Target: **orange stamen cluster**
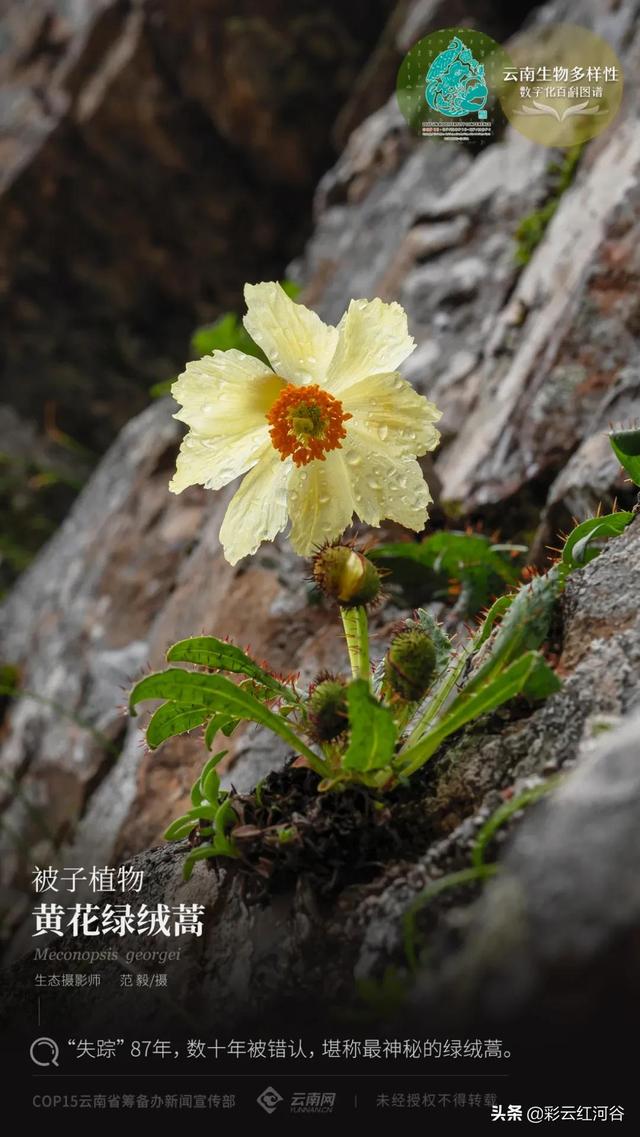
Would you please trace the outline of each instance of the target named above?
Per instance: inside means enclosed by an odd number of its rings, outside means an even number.
[[[297,467],[305,465],[315,459],[323,459],[328,451],[339,448],[346,435],[343,423],[353,416],[344,412],[340,401],[317,385],[301,386],[290,384],[284,388],[266,416],[271,427],[270,434],[274,448],[278,450],[283,460],[290,455]]]

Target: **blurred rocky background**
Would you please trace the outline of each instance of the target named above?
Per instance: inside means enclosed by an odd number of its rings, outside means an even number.
[[[640,135],[638,97],[640,0],[570,0],[518,5],[478,0],[339,3],[45,0],[0,6],[1,316],[5,382],[0,428],[1,476],[7,484],[8,578],[27,562],[112,438],[69,515],[9,593],[1,613],[4,713],[0,788],[5,929],[14,957],[31,942],[24,928],[32,864],[110,864],[150,848],[183,806],[204,754],[198,736],[173,741],[151,756],[122,710],[126,690],[146,666],[159,667],[169,642],[201,630],[228,636],[287,671],[294,659],[304,678],[344,662],[332,614],[311,597],[304,570],[282,540],[232,569],[222,558],[216,535],[231,491],[167,493],[181,431],[169,399],[149,399],[149,388],[182,367],[194,327],[240,307],[243,281],[288,277],[300,282],[303,301],[334,323],[354,295],[400,300],[418,344],[405,375],[443,409],[443,440],[428,476],[437,493],[433,524],[473,525],[527,543],[539,568],[572,520],[636,500],[604,437],[607,425],[640,417]],[[323,972],[331,998],[402,959],[401,914],[431,878],[468,863],[470,841],[489,812],[525,781],[576,766],[563,795],[537,807],[513,843],[511,908],[492,893],[434,910],[434,969],[421,994],[431,1007],[451,997],[462,967],[479,994],[506,977],[522,1002],[554,989],[569,960],[576,985],[597,972],[599,999],[639,933],[638,880],[637,710],[640,705],[640,565],[637,523],[569,585],[559,618],[558,654],[564,689],[525,719],[481,723],[436,762],[424,807],[432,813],[432,842],[418,861],[397,860],[322,908],[300,886],[279,907],[279,953],[271,990],[264,990],[265,915],[248,912],[232,889],[209,936],[206,976],[216,1006],[231,996],[219,979],[242,945],[242,974],[231,995],[265,1003],[297,984],[320,982],[314,960],[319,935],[332,962]],[[505,42],[524,22],[577,21],[610,40],[625,65],[623,110],[613,126],[575,155],[541,148],[510,128],[481,150],[412,138],[392,94],[398,63],[413,42],[433,29],[461,22]],[[285,757],[259,729],[234,733],[225,777],[246,790]],[[142,855],[157,894],[179,890],[179,856],[167,849]],[[211,876],[202,871],[189,885],[211,902]],[[595,753],[593,739],[604,720],[614,731]],[[374,643],[384,643],[385,613],[379,614]],[[622,843],[632,862],[621,879]],[[478,949],[478,927],[492,931]]]

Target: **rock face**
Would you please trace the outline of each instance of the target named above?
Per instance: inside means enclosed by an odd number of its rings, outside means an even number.
[[[501,874],[475,906],[468,907],[468,897],[435,901],[425,914],[422,931],[431,931],[429,969],[411,994],[412,1015],[423,1008],[430,1019],[457,1014],[463,1023],[479,1012],[493,1022],[545,1001],[552,1005],[560,983],[565,995],[553,1014],[587,1016],[603,1007],[619,985],[619,959],[630,962],[629,982],[636,987],[640,979],[633,947],[640,930],[638,820],[638,726],[640,722],[640,524],[637,520],[588,567],[571,577],[562,601],[563,647],[558,666],[565,679],[562,689],[524,720],[483,722],[434,760],[423,783],[424,809],[430,816],[432,839],[424,854],[408,863],[401,855],[371,874],[369,883],[349,886],[329,900],[316,896],[304,878],[263,904],[247,902],[241,877],[232,871],[218,876],[200,864],[187,884],[182,880],[183,845],[153,849],[133,859],[132,867],[145,873],[144,891],[124,898],[136,903],[205,904],[204,936],[189,943],[172,973],[172,992],[193,1022],[206,1011],[213,1021],[261,1017],[289,1004],[323,1007],[354,1003],[354,978],[379,978],[388,966],[406,968],[402,917],[425,887],[444,872],[468,867],[474,837],[507,790],[517,792],[554,770],[567,772],[561,787],[526,819],[503,860]],[[127,993],[118,992],[119,965],[107,964],[105,981],[111,985],[108,1012],[116,1023],[127,1012]],[[135,1009],[140,1024],[155,1021],[156,1000],[141,993]],[[134,936],[101,939],[101,948],[116,947],[120,958],[140,945]],[[14,1000],[31,979],[27,962],[16,969]],[[73,940],[74,950],[92,946],[90,941]],[[600,981],[585,989],[585,980],[596,973]],[[452,935],[462,946],[451,953]],[[60,1006],[73,1013],[62,993]],[[54,947],[72,946],[62,939]]]
[[[465,1015],[475,1002],[475,1013],[496,1018],[525,1014],[551,1027],[568,1019],[587,1027],[608,1009],[624,1020],[640,987],[637,951],[640,918],[638,810],[640,791],[640,714],[636,692],[632,701],[636,708],[619,727],[607,730],[552,798],[524,822],[504,860],[502,873],[473,911],[466,931],[467,947],[422,988],[423,1001],[459,1006],[460,979],[465,978]]]
[[[580,18],[615,43],[629,75],[624,108],[614,126],[588,146],[543,238],[524,269],[516,264],[514,233],[520,221],[550,198],[552,154],[511,131],[476,156],[458,146],[411,141],[391,100],[353,133],[340,160],[319,185],[315,233],[293,270],[305,285],[304,300],[333,322],[354,295],[401,299],[419,344],[406,375],[444,409],[444,436],[434,469],[442,485],[439,506],[512,536],[526,531],[539,563],[571,517],[635,499],[601,437],[608,423],[640,416],[637,290],[640,239],[640,135],[634,79],[640,58],[636,0],[606,8],[594,0],[580,5]],[[1,869],[18,925],[29,864],[115,861],[148,848],[181,808],[203,756],[197,737],[169,743],[151,758],[141,747],[140,728],[117,709],[129,684],[147,665],[160,666],[168,643],[202,629],[231,637],[287,671],[294,662],[308,678],[324,666],[345,666],[331,614],[310,603],[304,571],[283,540],[233,570],[221,557],[217,534],[229,494],[194,490],[173,499],[166,489],[180,435],[167,401],[145,411],[124,429],[60,531],[19,583],[1,613],[5,657],[22,669],[23,697],[11,704],[3,730],[3,795],[8,807]],[[354,976],[379,975],[388,963],[402,964],[401,917],[433,876],[468,864],[470,841],[504,792],[569,764],[580,768],[598,715],[624,719],[640,706],[640,538],[637,521],[588,568],[571,578],[562,604],[561,691],[524,721],[494,719],[461,738],[436,760],[424,788],[433,839],[421,858],[389,864],[372,880],[321,904],[303,881],[268,908],[246,907],[237,877],[220,884],[201,867],[187,886],[180,879],[181,849],[152,850],[141,858],[155,897],[200,898],[213,908],[205,944],[183,959],[186,989],[205,990],[213,1010],[243,998],[263,1007],[297,988],[333,999],[352,996]],[[226,777],[245,789],[283,758],[257,730],[234,736]],[[468,917],[462,903],[436,905],[425,918],[437,944],[460,931]],[[536,939],[523,932],[518,948],[523,970],[535,975],[520,1000],[547,983],[548,965],[531,964]],[[611,743],[620,801],[631,760],[624,724]],[[585,947],[596,962],[619,931],[617,910]],[[540,10],[537,20],[570,19],[575,7],[567,0]],[[548,857],[561,857],[558,815],[550,811]],[[544,890],[532,890],[531,926],[543,928]],[[435,987],[423,992],[433,1006],[450,981],[443,962]],[[479,977],[502,964],[482,953],[469,964]],[[500,904],[486,899],[497,929]],[[597,806],[596,778],[584,793]],[[524,872],[516,845],[512,873]],[[544,826],[545,805],[529,821]]]
[[[195,325],[239,306],[243,281],[282,275],[287,260],[301,244],[313,184],[331,159],[330,133],[336,114],[349,98],[365,56],[375,42],[391,8],[391,1],[310,4],[217,0],[126,0],[45,0],[25,0],[0,12],[0,139],[3,173],[0,182],[0,262],[3,362],[7,395],[19,413],[36,416],[46,400],[59,405],[65,430],[101,451],[117,429],[145,404],[149,385],[176,373]]]

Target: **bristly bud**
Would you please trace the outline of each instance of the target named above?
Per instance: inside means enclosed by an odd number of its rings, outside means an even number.
[[[310,690],[308,705],[308,711],[312,737],[319,742],[327,742],[336,739],[346,728],[348,720],[348,712],[346,688],[344,680],[339,677],[327,676],[320,679]]]
[[[320,550],[313,559],[313,577],[317,585],[326,596],[335,600],[343,607],[349,608],[367,605],[377,598],[381,589],[381,580],[379,572],[369,559],[348,545],[331,545]]]
[[[436,667],[436,652],[431,637],[422,629],[409,627],[399,633],[390,644],[384,663],[383,691],[389,697],[405,702],[416,702],[423,697],[433,680]]]

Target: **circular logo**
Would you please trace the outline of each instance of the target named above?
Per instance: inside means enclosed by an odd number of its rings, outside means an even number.
[[[436,137],[461,141],[477,140],[481,145],[490,139],[497,125],[504,122],[500,104],[500,94],[506,71],[512,63],[504,49],[487,35],[464,27],[439,29],[417,42],[407,54],[398,72],[396,91],[399,106],[411,129],[423,137]]]
[[[609,43],[583,27],[566,24],[553,24],[529,30],[509,42],[509,51],[512,65],[504,77],[500,97],[505,115],[515,128],[535,142],[554,147],[575,147],[594,137],[611,124],[619,110],[623,89],[623,74],[619,59]]]

